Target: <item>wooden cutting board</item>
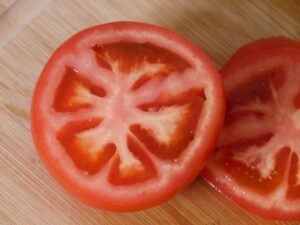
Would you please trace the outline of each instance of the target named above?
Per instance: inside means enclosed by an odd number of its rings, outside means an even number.
[[[134,213],[112,213],[90,208],[82,204],[65,192],[49,174],[40,160],[33,146],[30,130],[30,106],[33,89],[43,66],[55,49],[67,38],[79,30],[90,26],[107,22],[121,20],[142,21],[168,27],[184,35],[201,48],[215,61],[219,68],[223,65],[236,48],[257,38],[275,35],[283,35],[296,39],[300,39],[300,0],[253,1],[239,0],[221,0],[217,1],[197,0],[92,0],[85,1],[75,0],[0,0],[0,141],[0,225],[110,225],[153,225],[157,224],[172,225],[235,225],[300,224],[300,222],[290,222],[268,221],[252,215],[236,206],[218,193],[209,186],[199,177],[189,186],[170,201],[157,207]]]

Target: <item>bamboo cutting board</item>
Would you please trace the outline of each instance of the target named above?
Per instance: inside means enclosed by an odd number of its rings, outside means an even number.
[[[141,21],[165,26],[182,34],[204,50],[216,63],[219,68],[223,65],[236,48],[257,38],[275,35],[283,35],[300,40],[300,0],[253,1],[237,0],[221,0],[217,1],[197,0],[94,0],[83,1],[77,0],[0,0],[0,162],[0,225],[145,225],[154,225],[158,224],[171,225],[265,225],[273,224],[280,225],[288,224],[295,225],[300,222],[290,222],[268,221],[252,215],[236,206],[207,185],[201,178],[197,178],[192,184],[170,201],[157,207],[134,213],[111,213],[93,209],[83,205],[64,191],[48,173],[38,156],[32,142],[30,130],[30,106],[33,89],[43,66],[55,49],[67,38],[76,32],[90,26],[111,21],[124,20]]]

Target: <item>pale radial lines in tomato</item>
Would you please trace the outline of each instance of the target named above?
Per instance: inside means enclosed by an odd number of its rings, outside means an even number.
[[[191,67],[185,68],[183,72],[173,71],[165,76],[161,76],[155,75],[164,70],[167,65],[162,62],[149,62],[145,59],[132,69],[129,73],[125,73],[121,70],[122,64],[122,58],[113,60],[107,52],[104,54],[106,63],[110,66],[111,70],[100,66],[95,59],[94,55],[88,62],[75,65],[68,65],[79,75],[89,80],[91,76],[96,77],[95,72],[97,70],[97,85],[104,89],[106,94],[102,97],[93,94],[88,87],[80,86],[76,87],[75,95],[71,98],[74,102],[89,103],[94,107],[86,109],[82,109],[78,115],[83,112],[87,119],[90,115],[93,117],[98,117],[102,119],[101,123],[94,128],[82,131],[76,134],[76,140],[82,146],[86,145],[86,150],[92,155],[105,150],[105,146],[112,143],[116,146],[116,151],[120,158],[120,172],[125,178],[132,170],[143,170],[143,164],[130,150],[128,146],[128,135],[133,136],[137,141],[138,139],[130,130],[130,126],[138,124],[149,131],[159,143],[167,145],[171,142],[172,136],[176,130],[178,121],[187,113],[190,103],[177,105],[176,104],[160,107],[156,109],[145,111],[139,108],[140,105],[153,102],[158,98],[165,95],[168,98],[179,96],[191,89],[195,89],[199,90],[203,89],[201,82],[196,78],[194,70]],[[146,74],[149,76],[149,80],[136,89],[131,88]],[[78,119],[77,116],[71,116],[65,123]],[[144,144],[140,140],[139,144]]]

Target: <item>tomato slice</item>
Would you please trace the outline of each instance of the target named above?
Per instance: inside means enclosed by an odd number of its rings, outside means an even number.
[[[44,68],[37,84],[32,103],[32,133],[38,152],[55,178],[71,193],[84,202],[94,207],[116,211],[128,211],[142,209],[166,201],[191,182],[199,173],[208,159],[221,128],[223,122],[225,102],[221,79],[213,64],[206,55],[188,41],[179,35],[163,28],[152,25],[132,22],[116,22],[86,29],[72,37],[57,49]]]
[[[214,154],[203,174],[207,181],[239,205],[263,217],[275,219],[290,220],[300,220],[300,81],[300,43],[283,37],[262,39],[241,48],[221,70],[227,97],[227,111],[225,117],[225,123]]]

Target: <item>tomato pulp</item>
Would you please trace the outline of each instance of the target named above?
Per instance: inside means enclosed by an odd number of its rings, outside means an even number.
[[[274,38],[263,39],[247,45],[238,50],[221,71],[224,82],[225,91],[227,96],[227,111],[225,117],[225,124],[217,145],[215,154],[210,161],[203,175],[212,185],[242,207],[261,216],[274,219],[291,220],[300,220],[300,81],[300,43],[283,37],[272,37]]]
[[[199,173],[205,164],[217,138],[223,122],[225,101],[220,77],[213,64],[204,53],[178,34],[154,25],[130,22],[116,22],[90,28],[76,34],[57,49],[44,68],[37,84],[32,103],[32,134],[38,152],[52,174],[69,192],[84,202],[94,207],[116,211],[130,211],[146,208],[166,201],[191,182]]]

